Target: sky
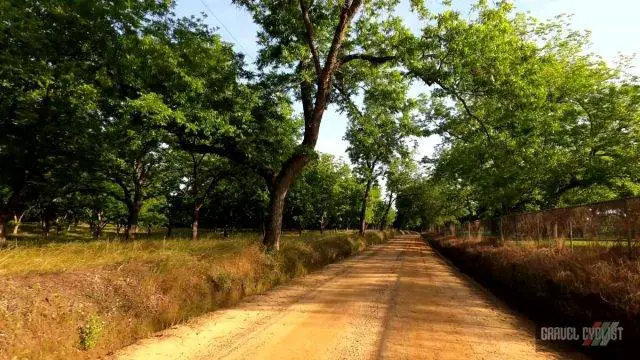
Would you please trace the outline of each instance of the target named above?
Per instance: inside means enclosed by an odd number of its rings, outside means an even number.
[[[560,14],[572,14],[572,26],[577,30],[591,30],[592,44],[590,51],[598,54],[613,65],[619,54],[632,55],[640,52],[640,22],[637,17],[640,12],[640,0],[512,0],[519,11],[525,11],[540,19],[550,19]],[[177,0],[175,11],[178,15],[185,16],[207,14],[206,22],[217,28],[223,39],[234,45],[235,50],[245,54],[247,62],[251,62],[256,56],[257,51],[256,40],[257,27],[247,12],[232,4],[230,0]],[[347,122],[345,117],[337,112],[335,108],[330,107],[323,117],[318,142],[316,148],[320,152],[330,153],[348,160],[346,154],[347,142],[343,140]],[[431,155],[439,141],[437,137],[419,139],[416,154],[417,159]],[[398,11],[405,19],[408,26],[417,31],[420,25],[409,9],[408,0],[401,4]],[[452,0],[453,6],[463,14],[467,13],[475,0]],[[428,1],[427,5],[434,11],[439,10],[441,1]],[[640,76],[640,59],[636,58],[633,63],[635,67],[631,72]]]

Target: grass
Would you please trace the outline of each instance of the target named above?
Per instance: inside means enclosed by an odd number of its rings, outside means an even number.
[[[161,233],[133,242],[107,240],[92,241],[79,235],[74,240],[51,237],[45,241],[36,237],[14,238],[10,247],[0,250],[0,352],[0,358],[38,358],[57,359],[102,357],[139,339],[203,313],[234,304],[245,296],[263,292],[279,284],[335,261],[345,258],[365,249],[368,245],[385,241],[388,233],[370,232],[364,237],[345,232],[327,232],[322,236],[316,232],[305,232],[301,238],[295,233],[283,233],[280,252],[271,254],[265,253],[260,246],[257,233],[240,233],[224,239],[216,234],[211,234],[196,242],[185,239],[162,239]]]
[[[621,321],[624,327],[624,342],[606,347],[606,354],[591,353],[592,356],[610,356],[625,357],[636,352],[634,344],[640,340],[640,249],[621,246],[600,247],[596,246],[577,246],[572,249],[559,246],[536,246],[534,242],[530,243],[507,242],[501,245],[489,242],[473,242],[441,237],[429,239],[430,243],[462,270],[467,273],[537,321],[544,323],[563,324],[591,324],[595,321]]]
[[[174,261],[178,259],[188,262],[191,257],[200,258],[205,257],[210,260],[214,260],[218,257],[236,254],[246,248],[248,244],[257,242],[249,237],[237,237],[229,240],[205,239],[195,242],[184,239],[154,240],[138,240],[130,242],[111,240],[84,242],[79,241],[75,242],[53,243],[36,246],[21,246],[8,250],[0,251],[0,275],[61,272],[133,261],[160,262],[170,259]]]
[[[88,228],[81,226],[74,230],[45,238],[39,235],[35,225],[25,224],[22,229],[34,227],[35,233],[24,233],[10,238],[8,246],[11,251],[0,251],[0,276],[32,273],[47,273],[90,268],[131,261],[161,262],[167,259],[174,261],[181,259],[185,262],[191,261],[190,257],[204,258],[213,261],[222,256],[237,255],[250,244],[258,244],[260,236],[256,233],[247,231],[235,232],[224,238],[221,232],[205,231],[201,232],[201,241],[191,242],[190,229],[175,229],[173,237],[166,239],[163,231],[157,231],[149,235],[141,233],[136,241],[121,241],[113,231],[107,231],[104,236],[96,240],[88,236]],[[311,241],[336,237],[340,238],[354,232],[342,232],[326,231],[323,236],[317,231],[304,231],[301,236],[297,231],[287,231],[281,235],[282,242],[295,241]]]

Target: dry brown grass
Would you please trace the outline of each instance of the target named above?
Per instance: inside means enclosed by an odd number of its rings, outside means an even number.
[[[520,245],[513,243],[498,245],[485,242],[469,242],[451,238],[433,238],[429,241],[444,255],[453,261],[459,268],[490,288],[503,298],[541,322],[556,323],[560,322],[589,324],[595,321],[618,320],[624,324],[626,340],[623,345],[631,345],[637,342],[640,328],[640,259],[638,250],[624,247],[607,247],[583,246],[572,249],[558,246],[538,247],[530,244]]]
[[[105,355],[136,340],[200,314],[233,304],[244,296],[265,291],[294,277],[356,253],[370,244],[386,241],[387,234],[372,231],[363,238],[351,233],[307,234],[301,238],[290,235],[283,236],[281,252],[267,255],[261,248],[256,235],[246,235],[227,240],[205,239],[195,242],[182,239],[166,240],[141,240],[129,243],[110,241],[76,242],[0,249],[0,358],[45,358],[50,359],[93,358]],[[97,322],[101,325],[95,332],[99,334],[95,346],[83,351],[79,340]]]

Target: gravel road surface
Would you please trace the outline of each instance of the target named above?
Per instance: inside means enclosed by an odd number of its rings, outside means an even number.
[[[220,310],[168,330],[119,351],[114,357],[120,359],[399,359],[540,359],[576,357],[576,354],[561,354],[535,345],[533,324],[514,312],[445,262],[417,235],[401,235],[386,244],[375,246],[356,257],[337,263],[261,295],[251,296],[234,308]]]

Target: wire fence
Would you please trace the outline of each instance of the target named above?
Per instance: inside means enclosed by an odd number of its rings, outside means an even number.
[[[585,243],[597,245],[636,245],[639,237],[640,211],[640,197],[629,198],[533,212],[509,214],[498,219],[468,221],[449,226],[446,230],[450,234],[460,238],[466,238],[470,240],[529,241],[540,242],[545,241],[568,242],[572,247],[574,243]]]

